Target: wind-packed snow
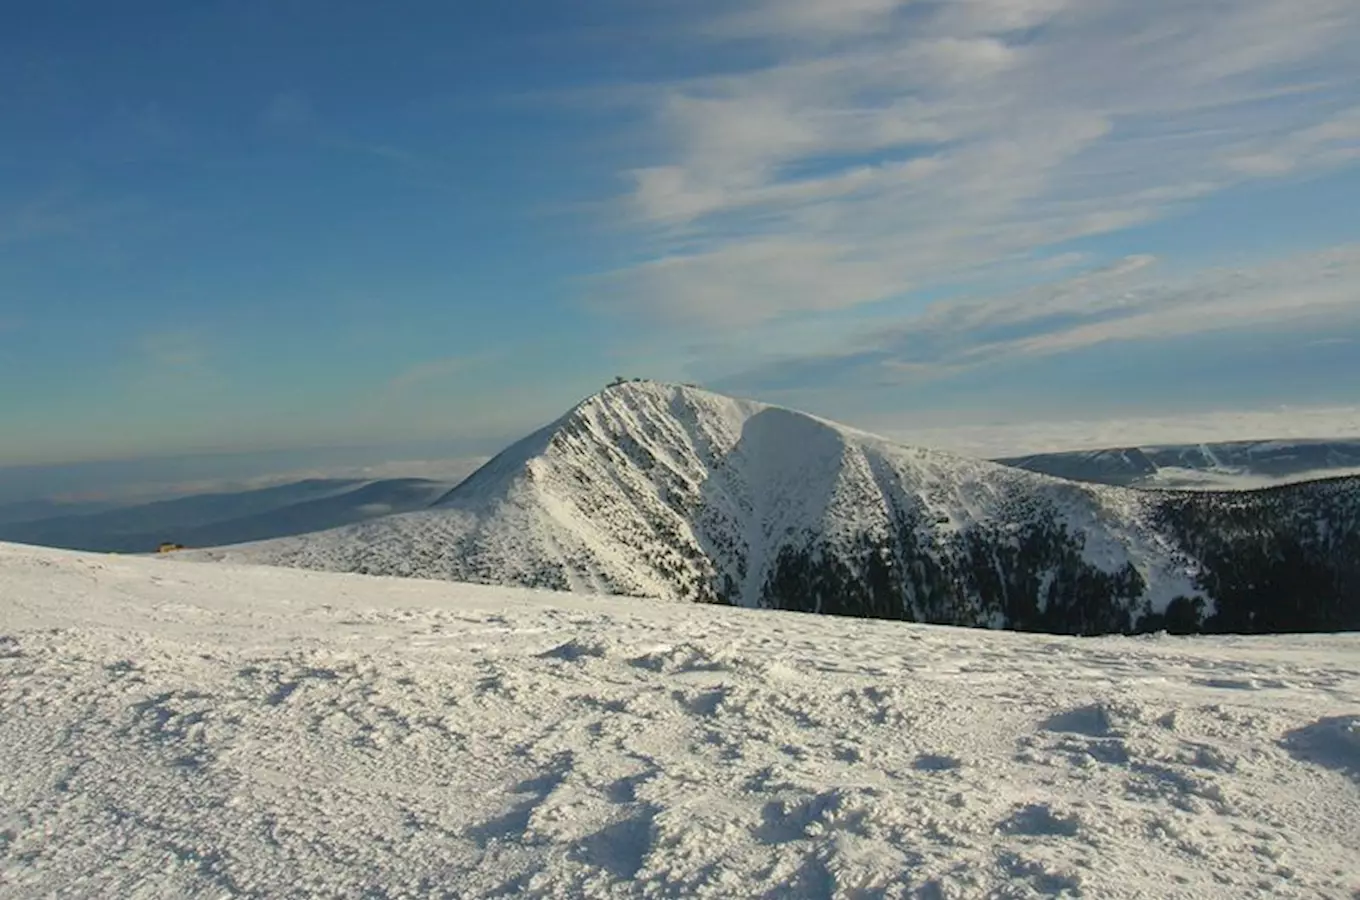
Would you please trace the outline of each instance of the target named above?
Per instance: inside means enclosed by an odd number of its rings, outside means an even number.
[[[296,571],[77,554],[0,544],[0,895],[102,897],[1036,897],[1353,898],[1360,887],[1360,637],[1077,639]]]
[[[1148,521],[1149,499],[1145,493],[1064,481],[999,464],[903,445],[806,414],[684,386],[644,382],[618,385],[588,399],[560,419],[505,451],[447,495],[434,510],[388,517],[328,532],[202,552],[191,558],[681,599],[714,600],[756,607],[781,550],[822,545],[853,556],[857,543],[883,544],[902,526],[916,531],[915,543],[946,556],[948,539],[972,527],[1030,524],[1048,517],[1084,542],[1079,555],[1099,570],[1113,574],[1132,564],[1145,582],[1147,607],[1159,612],[1176,596],[1196,596],[1195,570]]]

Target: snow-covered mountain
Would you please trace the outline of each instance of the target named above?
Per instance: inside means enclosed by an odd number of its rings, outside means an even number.
[[[1269,539],[1263,561],[1184,532],[1180,525],[1199,514],[1198,527],[1215,528],[1213,502],[1188,507],[1167,495],[1070,482],[1002,465],[901,445],[802,413],[682,386],[642,382],[617,385],[589,398],[558,420],[509,448],[424,512],[386,517],[329,532],[207,552],[201,557],[321,569],[530,586],[942,623],[1086,633],[1116,632],[1163,625],[1190,631],[1209,621],[1255,624],[1258,606],[1278,599],[1224,588],[1245,565],[1248,580],[1275,558]],[[1313,527],[1317,554],[1357,543],[1357,492],[1349,484],[1332,491],[1333,514]],[[1346,570],[1334,588],[1350,595],[1306,598],[1298,627],[1340,627],[1356,618],[1355,573]]]
[[[1002,463],[1063,478],[1113,485],[1178,489],[1246,489],[1360,472],[1360,440],[1271,440],[1132,447],[1039,454],[998,460]]]

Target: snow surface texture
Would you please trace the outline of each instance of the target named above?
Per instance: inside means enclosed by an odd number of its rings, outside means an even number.
[[[1360,636],[1075,639],[675,604],[648,604],[519,590],[89,555],[0,544],[0,896],[23,897],[668,897],[871,898],[1032,897],[1357,898],[1360,880]]]
[[[611,387],[502,453],[447,495],[432,511],[388,517],[329,532],[202,552],[202,559],[728,603],[746,606],[769,605],[783,554],[802,554],[814,566],[827,555],[847,563],[851,578],[862,578],[872,552],[900,572],[920,564],[921,557],[899,553],[904,545],[947,572],[962,568],[968,533],[990,528],[989,538],[1021,546],[1018,533],[1043,531],[1053,559],[1079,558],[1092,571],[1115,577],[1132,566],[1143,587],[1125,602],[1159,613],[1177,596],[1196,596],[1195,568],[1149,520],[1156,502],[1146,493],[1060,480],[1002,465],[898,444],[805,414],[683,386],[643,382]],[[929,598],[943,593],[907,579],[910,620],[1004,626],[1008,618],[972,593],[969,603],[932,610]],[[1035,574],[1034,595],[1058,574]]]

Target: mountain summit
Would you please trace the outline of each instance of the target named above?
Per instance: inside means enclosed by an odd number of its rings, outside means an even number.
[[[803,413],[678,385],[629,381],[609,387],[500,454],[425,511],[387,517],[312,535],[209,551],[212,558],[332,570],[517,585],[946,623],[1086,633],[1126,631],[1165,624],[1193,631],[1208,619],[1231,628],[1235,616],[1255,631],[1257,597],[1232,594],[1233,576],[1273,560],[1241,558],[1195,529],[1213,529],[1218,505],[1191,497],[1080,484],[996,464],[898,444]],[[1349,483],[1318,491],[1304,506],[1328,497],[1327,527],[1287,537],[1308,557],[1356,542],[1357,491]],[[1330,624],[1336,616],[1356,615],[1343,598],[1306,600],[1327,609],[1297,627]],[[1303,526],[1278,514],[1268,528]],[[1337,584],[1357,585],[1353,571]]]

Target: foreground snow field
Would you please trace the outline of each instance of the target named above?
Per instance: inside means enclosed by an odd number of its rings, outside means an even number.
[[[486,897],[1360,897],[1360,637],[1072,639],[329,574],[76,554],[0,545],[0,894],[6,897]]]

